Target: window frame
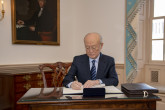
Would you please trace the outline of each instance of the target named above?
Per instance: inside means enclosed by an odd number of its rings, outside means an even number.
[[[158,17],[154,17],[154,0],[148,0],[148,19],[149,17],[148,23],[148,27],[149,31],[148,29],[149,43],[149,54],[147,56],[149,57],[147,57],[149,61],[150,64],[154,64],[165,65],[165,22],[164,23],[164,38],[162,38],[163,42],[163,61],[157,60],[152,60],[152,40],[153,42],[152,35],[152,20],[157,19],[164,19],[164,22],[165,20],[165,16]],[[153,39],[156,40],[161,40],[159,39]],[[147,51],[147,48],[146,49]]]

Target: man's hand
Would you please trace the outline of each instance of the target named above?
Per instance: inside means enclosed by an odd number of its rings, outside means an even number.
[[[24,21],[20,20],[18,20],[17,23],[19,25],[24,25]]]
[[[35,31],[35,26],[29,26],[29,28],[31,31]]]
[[[80,90],[82,85],[83,84],[77,81],[74,81],[71,85],[72,90],[73,89]]]
[[[92,86],[99,85],[100,84],[99,80],[89,80],[87,81],[86,81],[83,87],[86,88],[91,88]]]

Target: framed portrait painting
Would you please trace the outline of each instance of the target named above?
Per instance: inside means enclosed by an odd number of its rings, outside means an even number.
[[[45,45],[60,45],[60,0],[11,0],[12,14],[12,43],[15,44],[26,44]]]

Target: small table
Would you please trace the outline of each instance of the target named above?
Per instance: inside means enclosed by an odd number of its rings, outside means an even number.
[[[127,96],[124,94],[105,94],[105,96],[103,97],[83,97],[83,95],[63,95],[63,87],[60,87],[56,88],[31,88],[23,97],[18,100],[17,104],[22,104],[28,106],[29,109],[32,110],[55,110],[60,109],[65,110],[65,109],[69,110],[73,109],[80,110],[94,110],[98,109],[105,110],[119,110],[123,109],[134,110],[156,110],[156,101],[160,101],[161,100],[158,96],[152,95],[146,96],[148,97],[138,96]]]

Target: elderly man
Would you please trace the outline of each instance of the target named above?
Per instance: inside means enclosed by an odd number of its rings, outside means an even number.
[[[67,87],[71,87],[73,89],[81,89],[82,85],[85,88],[89,88],[93,86],[101,84],[105,84],[107,86],[112,85],[117,86],[118,84],[118,77],[115,69],[115,65],[114,58],[103,54],[102,55],[101,50],[103,46],[102,38],[100,34],[96,33],[89,33],[84,37],[84,41],[86,52],[86,54],[78,56],[75,56],[71,67],[68,73],[65,77],[63,81],[63,85]],[[76,81],[75,79],[75,75],[77,79]]]

